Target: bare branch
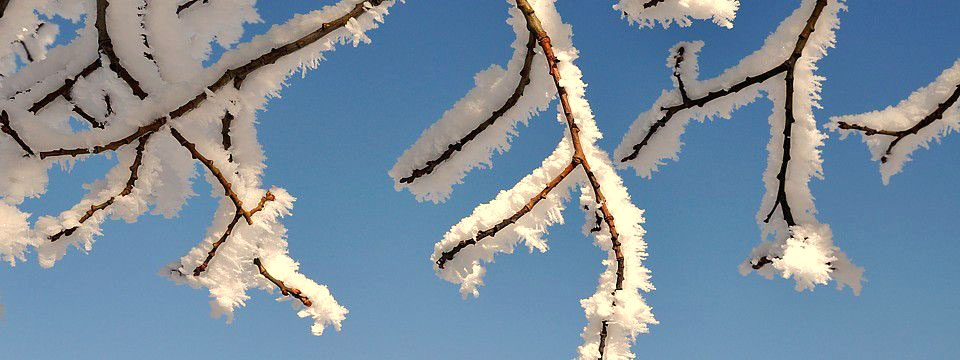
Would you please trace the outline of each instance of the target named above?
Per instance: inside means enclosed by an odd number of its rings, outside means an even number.
[[[2,18],[5,11],[10,2],[10,0],[0,0],[0,18]]]
[[[234,119],[234,117],[228,110],[221,119],[222,126],[221,129],[222,145],[225,150],[229,150],[232,144],[230,133],[231,124]]]

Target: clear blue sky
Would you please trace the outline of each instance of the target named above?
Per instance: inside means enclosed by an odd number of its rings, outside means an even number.
[[[284,187],[300,199],[288,219],[291,254],[302,262],[302,272],[328,286],[350,312],[342,330],[314,338],[286,303],[276,303],[273,296],[257,292],[230,326],[210,317],[207,292],[175,285],[156,273],[201,240],[215,208],[206,183],[197,183],[197,194],[176,220],[146,217],[136,224],[109,221],[90,255],[72,251],[52,269],[40,269],[35,260],[0,271],[0,300],[7,312],[0,324],[0,357],[7,359],[202,359],[566,359],[574,355],[585,319],[578,301],[594,292],[602,254],[580,231],[581,212],[569,211],[567,224],[551,229],[549,253],[502,255],[491,265],[479,298],[462,301],[455,285],[437,279],[428,258],[434,244],[451,225],[535,168],[554,147],[563,130],[550,113],[533,120],[506,155],[497,157],[493,171],[475,171],[445,205],[419,204],[407,193],[396,193],[386,173],[396,157],[472,86],[472,75],[494,63],[506,63],[512,35],[504,22],[508,5],[504,1],[416,0],[395,7],[384,27],[371,33],[373,45],[339,49],[302,81],[298,76],[261,117],[260,138],[269,158],[265,184]],[[826,180],[812,182],[821,220],[832,225],[835,238],[857,265],[866,267],[868,281],[860,297],[825,286],[813,292],[795,293],[792,282],[740,276],[735,269],[759,239],[754,217],[761,195],[770,103],[764,100],[735,113],[733,120],[690,126],[680,162],[671,163],[649,181],[622,173],[639,207],[646,209],[651,271],[658,290],[646,296],[660,322],[634,346],[642,358],[806,359],[811,358],[960,358],[960,263],[955,260],[960,248],[955,223],[960,206],[960,173],[956,164],[960,141],[955,135],[933,149],[916,152],[915,160],[885,188],[859,139],[828,140],[824,150]],[[672,84],[664,63],[668,48],[680,40],[706,40],[700,63],[704,77],[712,77],[754,50],[799,1],[744,0],[733,31],[700,22],[689,28],[635,30],[619,19],[607,1],[560,0],[558,6],[566,21],[572,24],[590,99],[606,137],[600,145],[611,151],[634,118]],[[839,45],[820,64],[820,74],[827,77],[818,119],[876,109],[895,103],[933,79],[958,58],[960,1],[852,1],[838,33]],[[49,197],[25,205],[36,213],[57,213],[81,198],[80,184],[97,179],[114,160],[100,159],[80,164],[69,176],[53,175]],[[330,2],[271,2],[261,7],[266,24],[279,23],[294,13]],[[265,32],[264,24],[249,27],[251,32]]]

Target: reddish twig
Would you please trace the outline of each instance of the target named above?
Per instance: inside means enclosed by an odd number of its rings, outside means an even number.
[[[28,110],[35,114],[58,98],[62,96],[66,98],[70,98],[70,93],[74,85],[80,78],[88,76],[96,70],[100,68],[101,62],[99,58],[85,67],[77,74],[71,78],[64,79],[64,84],[49,93],[33,104]]]
[[[286,286],[283,281],[281,281],[273,277],[266,269],[259,258],[255,258],[253,262],[258,268],[260,274],[278,287],[283,295],[293,297],[301,302],[304,306],[311,307],[313,302],[298,289]]]

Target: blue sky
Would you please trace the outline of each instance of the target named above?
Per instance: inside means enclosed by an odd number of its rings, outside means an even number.
[[[138,224],[109,221],[90,255],[73,251],[53,269],[40,269],[35,260],[0,271],[0,301],[7,311],[0,323],[0,357],[18,359],[184,358],[431,359],[560,359],[573,357],[585,319],[577,301],[593,293],[603,254],[580,231],[581,213],[568,211],[568,224],[551,228],[549,253],[500,255],[490,267],[479,298],[462,301],[455,285],[437,279],[428,258],[434,244],[453,223],[531,171],[550,153],[564,130],[548,112],[521,130],[510,153],[496,157],[494,169],[472,172],[445,205],[419,204],[407,193],[395,192],[386,171],[419,134],[472,87],[474,73],[509,59],[512,34],[504,22],[508,4],[502,1],[420,0],[397,6],[382,28],[371,33],[373,45],[338,49],[304,79],[297,77],[260,118],[260,138],[269,159],[264,183],[283,187],[299,198],[287,224],[292,256],[301,260],[303,273],[329,286],[339,301],[351,310],[342,331],[311,337],[308,321],[297,318],[286,303],[276,303],[273,296],[257,291],[230,326],[209,317],[207,292],[173,284],[156,273],[202,239],[215,207],[207,183],[197,183],[197,194],[176,220],[145,216]],[[795,293],[792,282],[740,276],[735,269],[760,238],[754,218],[761,195],[770,102],[758,101],[726,120],[690,126],[681,157],[648,180],[622,172],[636,203],[646,211],[651,271],[658,290],[645,296],[661,323],[639,338],[634,351],[645,358],[955,358],[960,356],[960,276],[955,221],[960,205],[957,137],[916,154],[905,170],[885,187],[860,140],[829,138],[824,149],[826,180],[811,183],[822,221],[832,226],[834,237],[856,264],[866,267],[868,281],[860,297],[823,286],[813,292]],[[672,84],[664,64],[668,49],[678,41],[706,40],[700,61],[703,77],[712,77],[755,50],[800,1],[744,0],[734,30],[724,30],[705,22],[686,28],[636,30],[620,20],[607,1],[558,0],[558,8],[574,32],[590,100],[605,137],[600,146],[612,151],[631,122]],[[819,118],[885,108],[925,85],[957,59],[960,1],[850,1],[850,11],[842,14],[837,47],[818,64],[826,79]],[[35,213],[56,213],[81,199],[81,184],[97,179],[114,160],[100,159],[79,164],[69,175],[53,174],[49,196],[24,205]],[[271,2],[260,7],[266,23],[249,27],[256,34],[296,13],[327,2]]]

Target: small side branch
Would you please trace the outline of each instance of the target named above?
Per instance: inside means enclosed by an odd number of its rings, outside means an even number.
[[[535,50],[536,44],[536,35],[531,33],[528,41],[526,45],[527,50],[523,65],[520,72],[520,80],[513,93],[500,108],[493,112],[491,116],[481,123],[462,138],[453,144],[448,145],[446,150],[434,160],[427,161],[423,167],[413,170],[411,175],[400,179],[400,183],[412,183],[418,179],[433,172],[436,167],[453,156],[455,152],[461,151],[464,146],[493,124],[517,104],[519,100],[523,95],[524,90],[531,81],[530,76],[533,60],[536,54]]]
[[[129,168],[130,173],[124,187],[118,195],[112,197],[101,203],[92,205],[90,209],[85,212],[83,216],[78,220],[81,225],[88,220],[96,213],[107,208],[115,202],[117,198],[129,195],[132,191],[138,179],[139,171],[142,165],[143,156],[145,151],[145,147],[150,135],[143,135],[139,140],[139,143],[136,149],[136,155],[132,164]],[[71,236],[80,226],[73,227],[64,229],[49,237],[50,242],[54,242],[65,236]]]
[[[960,85],[957,86],[953,93],[943,102],[938,105],[934,110],[908,129],[898,131],[882,129],[875,129],[867,126],[855,124],[850,124],[842,121],[837,124],[840,129],[862,131],[866,136],[881,135],[891,136],[895,138],[887,147],[884,154],[881,158],[881,163],[886,163],[894,148],[898,145],[900,141],[909,136],[917,134],[921,130],[942,119],[946,111],[957,103],[960,98]]]
[[[298,289],[286,286],[283,281],[281,281],[273,277],[266,269],[259,258],[255,258],[253,262],[258,268],[260,274],[278,287],[283,295],[292,297],[300,301],[303,305],[308,307],[312,306],[312,301]]]

